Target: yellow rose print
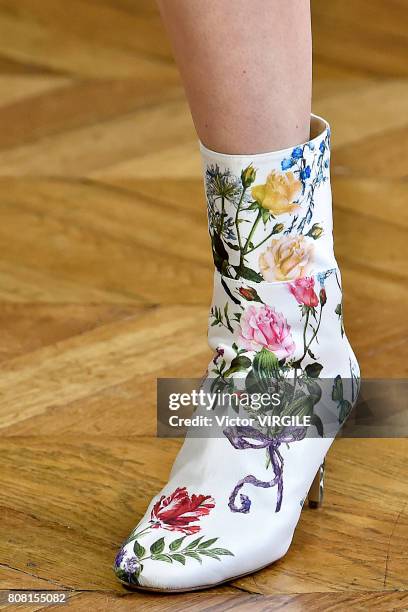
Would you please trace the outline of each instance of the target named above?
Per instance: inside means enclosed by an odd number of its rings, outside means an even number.
[[[302,187],[302,182],[295,178],[293,172],[283,173],[272,171],[268,176],[265,184],[254,186],[251,191],[253,198],[264,208],[268,210],[275,216],[287,213],[292,213],[301,207],[294,202],[299,195]]]

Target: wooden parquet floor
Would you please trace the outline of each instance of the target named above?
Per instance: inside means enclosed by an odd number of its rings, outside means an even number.
[[[166,478],[180,442],[155,439],[155,379],[159,376],[201,376],[208,359],[206,328],[212,273],[196,139],[180,83],[154,3],[145,0],[0,0],[0,361],[1,495],[0,589],[70,589],[70,603],[74,610],[314,610],[408,610],[408,519],[407,444],[405,440],[337,440],[329,458],[325,506],[319,511],[304,510],[292,547],[286,558],[258,573],[208,592],[168,596],[128,593],[115,581],[110,568],[115,551]],[[408,0],[314,0],[315,71],[314,110],[328,117],[334,129],[333,172],[336,253],[343,272],[346,326],[366,377],[407,377],[408,79],[407,34]]]

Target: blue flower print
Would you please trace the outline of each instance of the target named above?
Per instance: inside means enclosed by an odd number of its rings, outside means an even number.
[[[294,164],[295,163],[293,159],[292,159],[287,158],[282,160],[281,165],[283,171],[290,169]]]
[[[303,152],[302,147],[296,147],[292,152],[292,159],[297,160],[302,158],[303,156]]]
[[[310,166],[306,166],[300,173],[300,177],[302,181],[304,181],[309,178],[310,178],[311,174],[311,170]]]

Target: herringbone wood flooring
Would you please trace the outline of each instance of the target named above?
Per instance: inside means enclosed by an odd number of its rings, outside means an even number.
[[[200,376],[207,363],[206,325],[211,289],[211,265],[196,139],[180,83],[154,4],[146,0],[0,0],[0,315],[1,533],[0,547],[1,589],[71,589],[71,605],[77,610],[286,609],[290,610],[403,609],[408,607],[407,565],[408,533],[407,445],[404,440],[338,440],[329,456],[325,507],[317,512],[305,510],[287,558],[260,572],[209,592],[165,597],[126,592],[114,579],[110,567],[116,549],[165,480],[180,442],[155,439],[155,379],[159,376]],[[403,377],[407,375],[407,271],[408,121],[407,0],[314,0],[315,71],[314,110],[330,119],[334,131],[333,175],[336,253],[344,274],[346,326],[366,377]]]

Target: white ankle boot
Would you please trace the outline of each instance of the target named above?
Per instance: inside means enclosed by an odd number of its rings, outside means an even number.
[[[260,569],[283,556],[288,549],[305,499],[337,431],[357,398],[359,372],[357,362],[344,332],[340,275],[333,253],[331,195],[329,172],[330,132],[328,125],[320,118],[312,117],[312,140],[291,150],[251,156],[223,155],[202,148],[211,241],[215,263],[214,294],[209,323],[209,342],[215,353],[205,384],[215,390],[237,390],[237,379],[246,389],[262,391],[280,382],[286,387],[279,409],[269,406],[257,412],[264,416],[310,417],[309,436],[305,427],[291,424],[226,425],[219,437],[187,438],[174,464],[168,484],[152,501],[145,515],[117,555],[114,567],[117,577],[125,584],[151,590],[172,591],[206,588]],[[239,406],[238,413],[254,416],[254,409]]]

